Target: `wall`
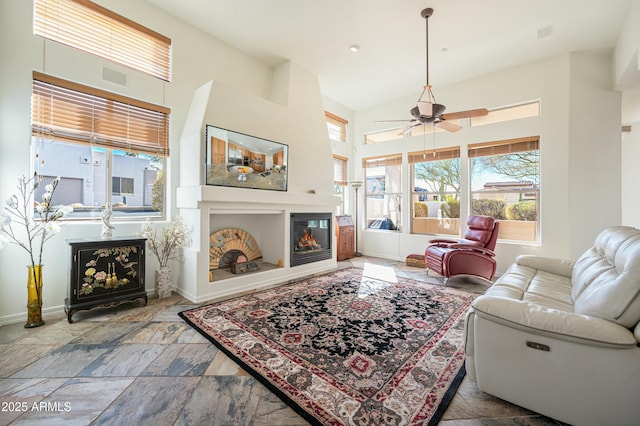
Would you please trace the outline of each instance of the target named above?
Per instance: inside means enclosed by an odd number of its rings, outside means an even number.
[[[571,54],[569,114],[569,175],[570,247],[569,258],[576,258],[584,252],[585,248],[591,246],[598,232],[606,227],[621,224],[621,195],[620,191],[621,175],[621,93],[611,91],[611,68],[608,60],[600,56],[581,53]]]
[[[622,181],[621,190],[622,220],[623,224],[640,228],[640,199],[637,195],[637,190],[640,179],[640,169],[637,164],[640,157],[640,68],[638,54],[640,46],[640,26],[636,25],[640,17],[640,1],[634,0],[632,3],[619,37],[615,52],[615,70],[616,84],[624,89],[622,103],[622,124],[631,126],[631,132],[622,137]]]
[[[401,152],[404,156],[403,175],[404,197],[403,233],[366,230],[360,233],[360,248],[367,254],[403,260],[409,253],[422,253],[431,236],[410,234],[408,225],[410,217],[408,205],[410,184],[407,152],[436,147],[460,146],[462,152],[461,193],[469,193],[466,146],[473,143],[539,135],[541,142],[541,240],[539,245],[500,242],[496,248],[499,273],[503,271],[520,254],[534,253],[554,257],[574,257],[588,247],[603,226],[621,223],[619,203],[620,167],[619,133],[620,117],[620,94],[611,90],[610,56],[595,54],[567,54],[528,64],[445,87],[433,86],[438,102],[445,103],[449,112],[483,107],[494,108],[539,99],[541,103],[541,116],[465,129],[457,133],[436,132],[435,141],[431,135],[364,146],[362,142],[364,133],[394,127],[388,123],[374,123],[379,120],[409,117],[409,107],[415,104],[415,97],[406,98],[356,113],[354,172],[357,178],[362,178],[362,170],[357,167],[361,158]],[[594,218],[592,205],[601,193],[608,207]],[[469,211],[464,197],[460,211]],[[362,230],[364,213],[358,219]],[[358,205],[364,206],[362,194]]]
[[[179,153],[179,140],[194,90],[211,79],[216,79],[256,96],[268,98],[271,91],[274,74],[272,69],[142,1],[126,2],[115,0],[96,1],[100,4],[173,39],[173,77],[169,84],[149,76],[55,43],[47,42],[32,34],[32,1],[0,0],[0,51],[2,55],[0,62],[0,200],[6,200],[15,190],[16,176],[30,173],[30,106],[32,71],[35,70],[171,108],[170,136],[171,150],[167,178],[167,198],[170,214],[176,214],[174,193],[178,185]],[[101,229],[100,222],[68,223],[61,232],[46,244],[44,262],[44,314],[61,310],[67,293],[68,249],[65,239],[99,237]],[[27,254],[14,245],[10,245],[0,252],[0,322],[20,321],[25,315]],[[107,68],[126,74],[128,85],[124,87],[102,80],[102,68]],[[140,222],[116,223],[115,236],[135,235],[140,228]],[[148,255],[146,283],[147,289],[152,289],[154,272],[157,267],[155,260]]]

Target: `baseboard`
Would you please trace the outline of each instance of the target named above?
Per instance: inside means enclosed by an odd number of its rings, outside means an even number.
[[[0,326],[18,323],[22,322],[26,322],[27,318],[26,308],[25,306],[25,311],[21,313],[3,316],[0,316]],[[53,306],[55,307],[44,308],[42,312],[43,318],[46,323],[47,317],[60,316],[66,316],[65,309],[65,305]],[[155,289],[147,289],[146,291],[148,299],[155,296]]]

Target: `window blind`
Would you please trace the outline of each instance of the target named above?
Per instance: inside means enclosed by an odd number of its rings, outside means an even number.
[[[427,150],[412,152],[408,152],[408,158],[409,164],[422,163],[422,162],[435,161],[455,159],[460,157],[460,147],[452,147],[450,148],[439,149],[433,150]]]
[[[347,164],[348,158],[336,155],[333,155],[334,175],[334,184],[338,185],[347,186]]]
[[[364,158],[362,160],[362,167],[367,168],[387,166],[402,165],[402,154],[396,154],[394,155],[384,156]]]
[[[346,129],[348,121],[338,116],[327,111],[325,111],[325,115],[329,130],[330,134],[333,138],[341,141],[346,143]]]
[[[35,0],[34,27],[34,34],[84,51],[149,74],[166,81],[171,79],[171,39],[94,3],[87,0]]]
[[[146,153],[152,155],[169,156],[169,109],[57,78],[36,72],[33,72],[32,108],[32,135],[67,142],[96,145],[128,151]]]
[[[469,158],[507,154],[511,153],[531,151],[539,149],[539,137],[537,136],[528,137],[497,141],[469,145],[468,154]]]

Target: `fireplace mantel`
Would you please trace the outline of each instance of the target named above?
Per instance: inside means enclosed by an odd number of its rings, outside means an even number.
[[[333,195],[323,195],[247,189],[232,188],[213,186],[200,185],[196,186],[179,187],[177,190],[177,208],[197,208],[203,203],[243,204],[258,209],[263,208],[267,205],[273,204],[283,206],[323,206],[332,211],[339,202]]]
[[[188,186],[177,188],[176,203],[184,222],[193,230],[191,245],[184,250],[185,263],[183,263],[177,290],[182,296],[194,302],[199,303],[294,280],[308,275],[330,271],[337,267],[335,243],[335,232],[331,232],[332,244],[332,255],[331,259],[291,267],[289,256],[290,244],[290,213],[321,212],[331,213],[332,223],[335,223],[335,208],[339,201],[333,195],[324,195],[206,186]],[[266,268],[260,271],[209,281],[209,260],[210,234],[220,229],[234,227],[246,230],[255,237],[261,247],[264,261],[270,264],[282,263],[282,267]]]

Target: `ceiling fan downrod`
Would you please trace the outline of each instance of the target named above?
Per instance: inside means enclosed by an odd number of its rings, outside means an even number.
[[[426,54],[425,56],[426,60],[425,64],[426,72],[426,86],[429,86],[429,30],[428,26],[429,18],[433,13],[433,8],[426,8],[422,10],[421,15],[426,21]]]

